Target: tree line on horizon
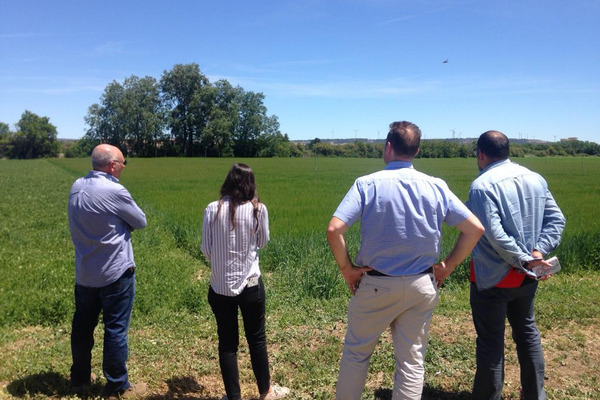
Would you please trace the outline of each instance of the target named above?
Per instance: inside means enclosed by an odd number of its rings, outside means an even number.
[[[378,158],[382,156],[383,144],[358,140],[344,144],[335,144],[316,138],[306,144],[291,142],[287,134],[282,134],[277,116],[267,114],[263,93],[256,93],[230,84],[225,78],[212,83],[200,70],[198,64],[176,64],[170,71],[165,70],[159,80],[149,76],[142,78],[132,75],[122,82],[114,81],[107,85],[98,102],[90,106],[84,119],[88,128],[83,137],[74,143],[62,147],[58,140],[56,127],[48,119],[25,110],[16,126],[16,131],[11,131],[8,124],[0,122],[0,157],[23,159],[57,156],[61,152],[67,157],[88,157],[94,146],[100,143],[109,143],[121,148],[125,156],[132,157],[182,156],[187,157],[287,157],[321,156]],[[600,147],[597,143],[570,140],[560,142],[511,144],[511,156],[518,157],[527,155],[548,156],[600,155]],[[474,143],[430,139],[421,141],[420,158],[432,158],[473,157]]]
[[[7,124],[0,122],[0,157],[20,159],[29,159],[45,157],[55,157],[61,154],[67,157],[89,157],[94,146],[102,141],[85,137],[75,141],[59,141],[56,137],[56,127],[49,123],[49,117],[41,117],[26,110],[16,125],[17,132],[11,132]],[[383,154],[383,141],[369,141],[359,139],[342,143],[316,138],[308,142],[291,142],[284,134],[283,139],[277,146],[260,147],[267,141],[261,140],[258,145],[258,157],[342,157],[381,158]],[[557,142],[526,142],[514,140],[511,144],[511,157],[540,156],[600,156],[600,145],[590,141],[568,140]],[[421,141],[420,151],[417,158],[464,158],[473,157],[476,140],[425,139]],[[232,157],[231,155],[221,154],[222,157]],[[195,156],[216,156],[199,154]],[[130,151],[127,156],[135,156]],[[166,155],[158,154],[149,157]]]
[[[512,141],[510,147],[510,157],[516,157],[535,156],[539,157],[552,156],[600,156],[600,144],[587,141],[569,140],[558,142],[538,142]],[[337,144],[316,138],[305,145],[304,154],[331,157],[356,157],[381,158],[383,154],[383,142],[369,142],[358,140],[349,143]],[[471,140],[431,139],[422,139],[419,153],[416,158],[465,158],[474,157],[474,152],[476,145],[476,139]]]

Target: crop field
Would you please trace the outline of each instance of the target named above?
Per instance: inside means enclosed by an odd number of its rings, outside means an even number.
[[[150,399],[182,399],[219,400],[224,393],[218,363],[215,321],[206,300],[210,270],[200,252],[202,212],[208,203],[218,198],[220,186],[233,162],[247,162],[255,171],[259,193],[270,214],[271,242],[261,252],[261,266],[267,291],[267,335],[273,382],[292,388],[292,399],[333,399],[344,334],[349,294],[326,243],[325,231],[332,214],[356,177],[381,169],[384,162],[374,159],[313,158],[295,159],[204,159],[162,158],[158,159],[130,159],[121,179],[148,217],[148,228],[133,233],[137,285],[130,337],[129,373],[132,380],[148,382]],[[67,223],[67,197],[72,182],[89,171],[90,159],[50,159],[30,161],[0,160],[0,399],[77,398],[69,392],[70,344],[70,322],[73,312],[74,254]],[[545,350],[548,396],[552,399],[600,399],[600,222],[598,207],[600,196],[600,158],[525,158],[513,160],[543,174],[567,218],[567,225],[561,246],[555,252],[564,270],[540,284],[535,311]],[[475,336],[468,301],[468,268],[465,262],[445,284],[432,324],[426,367],[424,399],[469,399],[474,371]],[[469,185],[478,173],[474,159],[418,159],[415,168],[444,179],[460,198],[466,200]],[[384,334],[373,356],[363,399],[391,399],[394,365],[391,336]],[[519,381],[516,353],[507,328],[505,399],[518,399]],[[242,337],[239,356],[243,397],[247,399],[258,399],[246,343]],[[97,328],[92,371],[102,377],[102,325]],[[357,225],[347,233],[351,256],[356,252],[359,242]],[[449,251],[458,232],[451,228],[444,230],[443,252]],[[92,399],[100,395],[101,381],[84,397]]]

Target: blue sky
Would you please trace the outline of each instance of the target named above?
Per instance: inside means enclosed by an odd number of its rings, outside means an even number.
[[[180,0],[162,1],[0,0],[0,121],[14,126],[25,109],[46,117],[57,127],[59,138],[80,138],[86,130],[84,118],[90,105],[98,103],[105,87],[113,80],[121,82],[130,75],[159,77],[176,64],[196,63],[211,82],[223,78],[248,90],[264,93],[269,115],[277,115],[283,132],[293,140],[320,138],[384,138],[390,121],[409,120],[420,126],[425,138],[474,137],[489,129],[501,130],[509,136],[552,141],[571,136],[600,143],[600,3],[596,0],[442,1],[362,0],[326,1],[292,0],[244,1]]]

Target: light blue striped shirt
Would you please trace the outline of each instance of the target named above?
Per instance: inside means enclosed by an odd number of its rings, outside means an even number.
[[[485,233],[473,250],[473,261],[476,283],[479,290],[490,288],[502,281],[512,266],[521,270],[521,262],[533,260],[531,253],[535,249],[546,255],[556,248],[560,242],[565,225],[565,218],[549,190],[545,179],[540,175],[507,159],[487,165],[471,185],[467,205],[480,220],[485,228]]]
[[[414,169],[411,162],[392,161],[381,171],[358,178],[333,215],[350,226],[360,219],[361,223],[361,246],[355,258],[356,265],[371,267],[382,273],[393,276],[413,275],[423,272],[439,260],[442,222],[452,226],[459,224],[472,214],[463,203],[450,190],[443,180],[429,176]]]
[[[131,241],[131,230],[145,228],[147,223],[145,214],[137,205],[127,190],[120,184],[118,179],[108,173],[92,170],[85,177],[77,179],[72,186],[69,197],[68,210],[69,223],[72,240],[75,248],[76,284],[89,287],[102,287],[110,284],[117,280],[128,268],[135,266]]]
[[[254,205],[249,201],[238,206],[235,212],[235,228],[232,229],[229,209],[230,205],[229,198],[224,196],[220,211],[218,211],[220,201],[214,201],[207,206],[203,215],[201,251],[211,263],[211,287],[218,294],[228,296],[235,296],[241,293],[247,285],[250,278],[260,276],[258,249],[263,247],[269,242],[269,231],[268,212],[265,204],[259,203],[258,208],[257,221],[254,217]]]

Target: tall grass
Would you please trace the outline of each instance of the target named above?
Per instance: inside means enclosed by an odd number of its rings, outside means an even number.
[[[132,233],[135,257],[138,266],[136,304],[134,308],[132,373],[148,377],[151,387],[160,388],[166,378],[177,375],[183,367],[187,375],[219,376],[216,360],[216,328],[206,300],[210,271],[200,252],[202,212],[208,203],[218,198],[220,187],[233,161],[248,163],[255,171],[261,200],[269,207],[272,240],[260,255],[268,297],[268,335],[272,347],[273,378],[292,386],[297,392],[296,398],[331,398],[343,334],[346,308],[349,295],[328,248],[324,232],[330,217],[356,177],[382,169],[382,160],[364,159],[164,159],[131,159],[121,180],[148,216],[148,228]],[[0,334],[0,350],[10,355],[0,359],[0,381],[16,384],[13,394],[32,382],[18,377],[32,377],[46,370],[67,373],[69,364],[68,335],[73,308],[74,259],[66,212],[69,188],[75,179],[86,174],[90,163],[86,158],[27,161],[0,161]],[[543,174],[567,218],[567,228],[557,254],[564,269],[541,294],[541,325],[548,328],[556,321],[580,320],[591,325],[600,311],[594,286],[580,287],[588,272],[597,273],[600,256],[600,220],[595,217],[600,185],[600,159],[523,159],[515,160]],[[430,391],[449,390],[447,384],[435,378],[435,373],[472,367],[471,358],[463,352],[472,351],[473,343],[465,336],[448,348],[446,338],[433,335],[427,374],[432,374]],[[445,179],[453,191],[464,201],[470,183],[478,173],[474,160],[421,160],[414,162],[417,169]],[[463,264],[448,282],[438,311],[448,318],[463,318],[468,307],[466,290],[467,266]],[[372,371],[387,371],[378,385],[389,386],[392,367],[390,344],[384,341],[374,356]],[[354,225],[346,237],[353,256],[359,247],[359,227]],[[457,234],[454,228],[445,228],[441,252],[449,252]],[[455,399],[468,389],[468,375],[453,382]],[[57,394],[42,393],[40,398],[49,396],[62,397],[60,389]],[[376,395],[386,399],[387,392]],[[242,378],[251,383],[251,375]]]
[[[72,261],[73,253],[67,226],[66,207],[69,188],[75,178],[88,173],[89,159],[58,159],[33,161],[3,161],[0,165],[0,182],[3,188],[0,206],[2,247],[0,277],[2,281],[0,323],[20,322],[46,324],[68,319],[71,312]],[[272,241],[261,253],[263,271],[274,274],[282,287],[293,287],[297,298],[329,299],[345,294],[345,287],[337,272],[323,233],[331,215],[356,177],[378,170],[383,166],[380,160],[322,158],[315,163],[314,159],[259,159],[237,160],[248,163],[255,170],[261,199],[269,209]],[[194,309],[189,299],[197,291],[188,287],[198,283],[190,278],[198,270],[207,270],[200,251],[202,211],[208,203],[218,198],[219,188],[233,160],[225,159],[132,159],[121,179],[148,215],[149,228],[134,233],[135,254],[143,277],[142,289],[161,295],[146,299],[141,295],[137,309],[145,313],[163,307],[167,309],[183,304]],[[600,219],[596,218],[596,205],[600,191],[600,159],[545,159],[525,158],[517,161],[543,174],[567,218],[567,225],[562,243],[556,252],[566,272],[597,269],[600,262]],[[473,160],[422,160],[415,161],[415,167],[427,173],[442,177],[459,197],[466,199],[469,184],[478,173]],[[454,229],[445,227],[441,251],[446,254],[450,249],[458,233]],[[355,254],[359,244],[358,225],[347,234],[351,254]],[[466,280],[468,269],[464,265],[449,280],[449,285]]]
[[[63,174],[46,161],[0,161],[0,185],[2,193],[0,200],[0,299],[0,325],[17,321],[27,324],[53,324],[67,318],[72,311],[71,300],[73,278],[71,271],[70,237],[65,223],[68,189],[73,177]]]

